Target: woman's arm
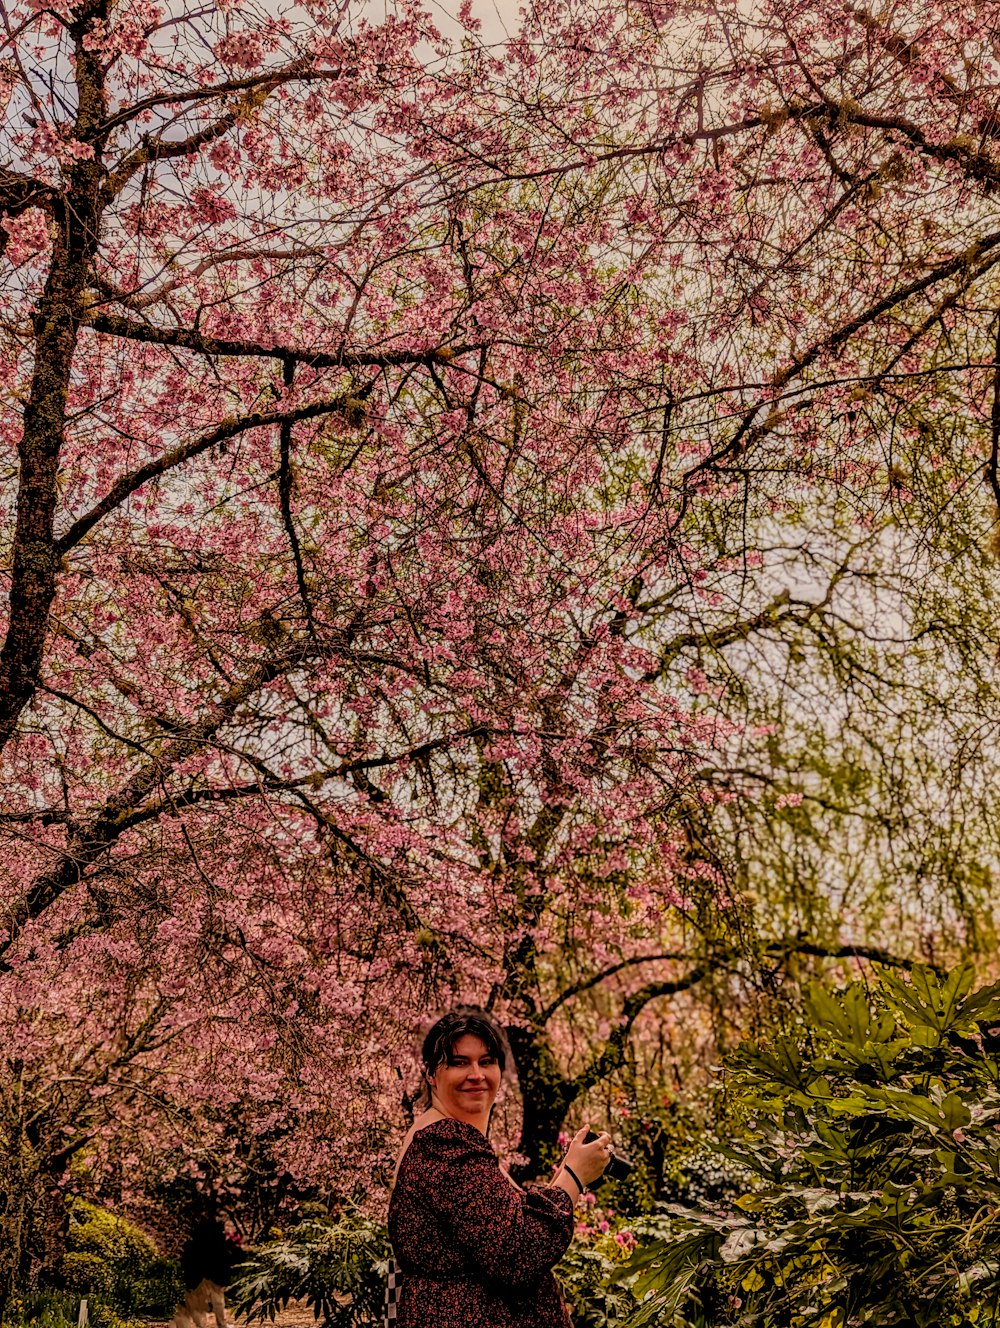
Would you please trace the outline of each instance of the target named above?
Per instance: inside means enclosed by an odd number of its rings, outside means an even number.
[[[584,1186],[573,1177],[564,1164],[560,1164],[549,1188],[561,1188],[568,1194],[574,1206],[583,1191]]]

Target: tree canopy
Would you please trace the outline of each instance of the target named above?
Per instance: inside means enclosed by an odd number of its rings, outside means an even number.
[[[671,995],[808,956],[907,962],[931,934],[955,949],[988,933],[996,625],[990,602],[1000,467],[995,191],[999,176],[995,6],[895,5],[890,13],[777,0],[750,6],[566,0],[532,9],[502,45],[486,43],[468,4],[445,35],[413,0],[377,21],[352,4],[22,3],[5,11],[1,416],[4,591],[0,661],[0,978],[5,1114],[46,1177],[116,1157],[211,1177],[234,1192],[274,1168],[305,1183],[331,1180],[331,1140],[347,1138],[360,1175],[392,1129],[408,1071],[404,1050],[420,1017],[461,999],[490,1007],[509,1025],[525,1101],[524,1151],[535,1165],[575,1102],[619,1069],[645,1021]]]

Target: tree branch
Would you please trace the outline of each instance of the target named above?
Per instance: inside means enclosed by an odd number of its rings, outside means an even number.
[[[62,851],[58,865],[36,877],[24,895],[9,908],[3,920],[7,935],[0,943],[0,956],[5,955],[15,943],[26,925],[40,916],[82,878],[85,869],[115,843],[129,824],[129,817],[163,781],[175,766],[201,750],[253,694],[304,661],[305,652],[296,647],[284,655],[262,661],[240,682],[232,687],[209,709],[209,713],[199,722],[190,726],[184,735],[166,744],[162,752],[149,760],[87,820],[73,824],[67,845]],[[10,966],[0,959],[0,971],[7,971]]]
[[[311,56],[305,56],[280,69],[240,79],[232,79],[202,88],[193,88],[186,91],[157,93],[119,110],[100,124],[99,132],[103,135],[160,106],[175,106],[193,105],[226,97],[235,94],[249,94],[259,102],[278,86],[298,80],[310,81],[320,79],[338,80],[354,71],[347,69],[316,70]]]
[[[92,158],[77,160],[65,173],[65,191],[51,196],[59,201],[47,274],[32,315],[33,363],[18,452],[18,479],[6,629],[0,654],[0,749],[9,741],[37,685],[47,637],[58,567],[54,530],[59,484],[59,468],[75,350],[84,309],[87,280],[98,247],[102,214],[100,152]],[[105,67],[84,42],[84,25],[75,30],[74,76],[78,95],[72,134],[80,141],[102,146],[102,139],[93,129],[106,110]],[[25,177],[8,172],[7,183],[25,207],[35,183],[25,184]],[[106,11],[106,0],[89,12],[95,19]]]
[[[320,782],[424,758],[476,732],[464,729],[400,751],[346,761],[336,766],[288,780],[275,780],[261,762],[237,752],[263,775],[256,782],[222,788],[191,788],[146,802],[149,793],[165,779],[171,768],[208,742],[220,726],[257,689],[303,661],[299,654],[295,653],[261,668],[222,698],[211,717],[170,744],[162,755],[153,758],[85,824],[76,824],[68,813],[51,809],[0,815],[0,823],[30,820],[42,824],[68,824],[71,836],[58,867],[36,878],[23,900],[10,911],[6,920],[8,936],[0,945],[0,957],[12,946],[28,921],[39,917],[78,881],[85,879],[85,870],[118,841],[125,832],[163,816],[178,816],[183,810],[205,804],[229,802],[270,793],[290,792],[310,816],[355,858],[367,865],[372,885],[394,909],[407,932],[427,932],[429,948],[441,964],[450,967],[440,933],[424,924],[408,899],[401,883],[349,836],[303,791]],[[0,959],[0,972],[9,971],[9,964]]]
[[[700,647],[717,650],[746,639],[754,633],[769,627],[777,627],[789,618],[796,619],[800,616],[796,610],[804,606],[791,607],[787,590],[776,596],[766,608],[748,618],[714,629],[684,633],[675,637],[663,647],[657,666],[649,670],[643,675],[643,681],[650,682],[660,679],[673,660],[685,650]],[[805,618],[812,615],[818,605],[810,604],[805,605]]]
[[[998,518],[1000,515],[1000,475],[997,470],[1000,465],[1000,312],[998,312],[994,357],[993,380],[993,395],[991,415],[991,453],[986,469],[987,475],[997,509]]]
[[[60,557],[74,547],[100,521],[146,483],[187,462],[222,442],[252,429],[284,425],[337,413],[350,419],[361,410],[359,395],[343,395],[312,402],[294,409],[269,412],[256,412],[246,416],[226,419],[215,429],[176,448],[120,477],[105,496],[55,540],[55,549]]]
[[[278,481],[279,499],[283,523],[293,556],[299,596],[303,606],[310,635],[315,639],[315,624],[312,603],[306,579],[305,568],[292,509],[293,476],[291,464],[292,420],[286,420],[281,424],[279,438],[279,470]],[[287,359],[283,366],[283,382],[286,392],[290,391],[294,383],[295,363]]]
[[[105,199],[109,202],[118,195],[123,187],[134,174],[145,166],[162,160],[192,155],[208,144],[224,136],[256,103],[256,95],[252,93],[241,99],[237,107],[218,118],[210,125],[179,140],[152,139],[149,135],[143,135],[143,144],[128,155],[119,167],[108,175],[103,190]]]
[[[265,346],[258,342],[214,338],[187,328],[160,328],[142,321],[106,313],[90,313],[83,322],[96,332],[151,344],[179,348],[210,356],[238,356],[267,358],[306,364],[314,368],[344,368],[365,367],[382,368],[415,365],[448,365],[457,357],[482,348],[483,342],[437,347],[426,351],[342,352],[335,353],[299,350],[285,346]]]
[[[5,168],[0,168],[0,211],[5,215],[16,215],[30,207],[51,203],[54,193],[51,187],[25,174]]]
[[[173,291],[225,263],[268,261],[273,262],[286,262],[327,257],[325,248],[302,243],[281,247],[269,248],[265,245],[220,245],[207,254],[202,254],[198,262],[165,279],[160,286],[144,289],[140,286],[128,291],[116,286],[103,274],[91,273],[92,288],[102,299],[91,299],[91,307],[116,305],[134,311],[141,311],[164,301]]]
[[[855,334],[878,318],[941,281],[957,273],[1000,245],[1000,232],[992,232],[974,243],[961,253],[934,267],[929,273],[892,292],[814,344],[772,377],[769,385],[772,392],[779,391],[808,368],[824,353],[837,350]],[[709,456],[682,473],[681,482],[684,487],[698,474],[709,470],[727,457],[746,449],[751,443],[765,436],[779,421],[774,410],[763,422],[755,426],[754,421],[767,402],[761,400],[747,411],[732,437]]]
[[[176,816],[179,811],[199,805],[238,800],[248,797],[316,788],[329,780],[343,779],[359,772],[382,768],[422,759],[471,735],[474,730],[464,730],[400,751],[345,761],[334,767],[321,768],[294,778],[278,779],[265,772],[253,783],[214,788],[192,788],[137,807],[131,815],[122,822],[122,829],[129,829],[162,816]],[[40,818],[43,813],[25,814],[15,813],[6,818],[0,814],[0,820]],[[64,815],[47,812],[49,819],[66,819]],[[239,758],[244,755],[237,751],[235,755]],[[260,771],[261,765],[251,762]]]
[[[651,962],[664,961],[675,961],[679,962],[689,960],[691,955],[672,951],[631,957],[609,966],[563,990],[537,1017],[540,1023],[546,1024],[564,1003],[582,993],[599,985],[608,978],[628,968]]]
[[[862,27],[879,40],[884,50],[888,52],[907,70],[919,61],[923,53],[919,41],[888,32],[880,21],[860,6],[850,11]],[[943,99],[957,106],[960,112],[966,113],[970,98],[969,89],[960,87],[957,80],[935,61],[933,91]],[[981,138],[1000,139],[1000,119],[993,113],[976,118],[976,130]]]
[[[697,963],[683,976],[674,980],[648,983],[625,998],[617,1023],[601,1049],[581,1072],[567,1083],[571,1101],[612,1073],[623,1064],[628,1041],[635,1019],[652,1000],[688,991],[723,966],[749,958],[745,950],[732,948],[722,954]],[[916,961],[895,955],[880,947],[843,945],[839,946],[824,946],[801,937],[786,941],[771,942],[760,951],[761,957],[781,963],[793,954],[830,959],[862,959],[889,967],[911,969]],[[555,1004],[562,1004],[561,996]]]

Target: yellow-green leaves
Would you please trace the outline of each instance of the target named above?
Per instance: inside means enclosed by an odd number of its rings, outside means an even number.
[[[720,1150],[757,1179],[726,1210],[709,1213],[673,1206],[666,1219],[672,1237],[659,1246],[673,1256],[635,1264],[643,1267],[642,1293],[676,1314],[659,1320],[679,1327],[804,1328],[925,1328],[1000,1327],[1000,1082],[996,1053],[1000,1045],[1000,1000],[995,985],[976,989],[973,969],[965,964],[948,973],[917,965],[908,975],[879,974],[839,989],[811,985],[795,1032],[741,1048],[728,1060],[727,1095],[735,1116],[745,1123]],[[676,1258],[687,1239],[696,1243],[700,1265]]]

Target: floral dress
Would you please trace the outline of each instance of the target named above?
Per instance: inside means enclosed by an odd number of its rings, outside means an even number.
[[[550,1270],[567,1249],[573,1232],[573,1202],[561,1187],[516,1188],[500,1171],[498,1157],[478,1128],[448,1117],[417,1130],[402,1159],[389,1206],[389,1234],[401,1283],[396,1310],[397,1328],[569,1328],[570,1321]]]

